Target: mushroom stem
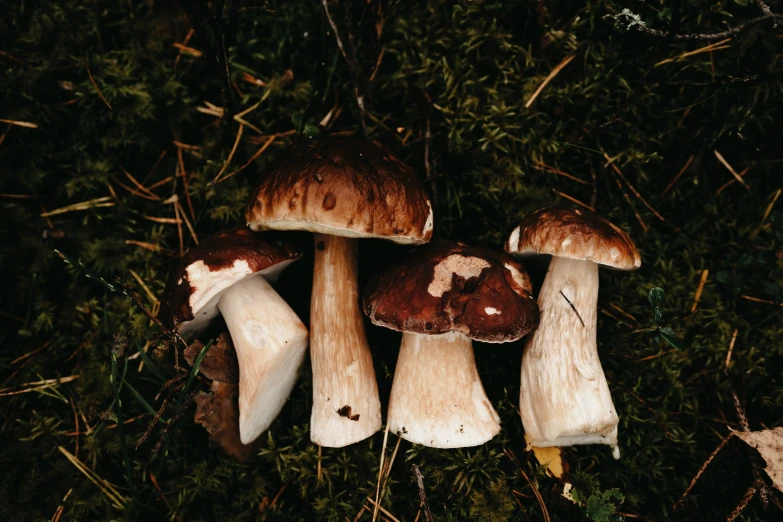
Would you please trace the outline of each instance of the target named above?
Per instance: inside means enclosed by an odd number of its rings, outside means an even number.
[[[311,309],[311,356],[313,376],[313,407],[311,417],[311,440],[318,445],[329,447],[342,447],[363,440],[379,430],[381,425],[380,403],[372,358],[365,334],[362,315],[359,306],[359,293],[357,275],[358,246],[356,239],[316,233],[314,269]]]
[[[217,305],[226,322],[237,354],[239,371],[239,423],[240,439],[243,444],[249,444],[267,429],[282,408],[294,385],[308,342],[308,331],[295,313],[262,276],[254,276],[236,284],[225,290]]]
[[[476,367],[471,339],[457,331],[440,335],[424,335],[404,333],[394,376],[387,421],[391,430],[399,436],[412,442],[435,448],[451,448],[481,445],[494,437],[500,431],[499,418],[486,395]]]
[[[597,301],[599,284],[597,264],[591,261],[553,257],[538,298],[541,317],[539,328],[528,338],[522,360],[520,411],[524,428],[531,440],[531,445],[536,447],[563,446],[582,444],[612,444],[615,458],[620,458],[617,443],[618,418],[598,356],[596,339]]]

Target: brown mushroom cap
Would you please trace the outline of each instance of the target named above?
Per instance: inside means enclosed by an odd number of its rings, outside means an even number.
[[[429,242],[433,226],[432,207],[422,185],[411,168],[385,148],[363,137],[322,136],[313,138],[305,138],[274,160],[261,175],[261,179],[248,201],[246,215],[248,225],[251,229],[302,230],[338,236],[383,238],[399,243],[417,244]]]
[[[635,245],[627,233],[597,214],[589,211],[551,206],[537,210],[526,216],[510,235],[505,246],[507,252],[516,255],[550,254],[556,256],[582,260],[589,260],[599,264],[623,270],[635,270],[641,266],[641,257]]]
[[[301,256],[303,252],[292,243],[267,239],[246,229],[235,229],[213,235],[205,239],[197,246],[187,252],[171,275],[166,289],[160,316],[161,320],[170,327],[176,327],[184,338],[189,338],[205,327],[218,313],[217,304],[223,291],[234,284],[252,276],[260,275],[273,282],[286,266]]]
[[[531,294],[532,286],[524,267],[511,256],[484,248],[447,241],[437,241],[426,247],[415,251],[403,261],[372,281],[366,290],[363,302],[365,311],[374,324],[404,332],[435,335],[455,331],[479,341],[498,343],[517,340],[535,328],[539,321],[539,309]]]

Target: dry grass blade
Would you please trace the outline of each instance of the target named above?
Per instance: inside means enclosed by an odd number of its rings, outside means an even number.
[[[374,503],[375,508],[373,514],[372,521],[375,522],[378,514],[379,503],[381,484],[383,473],[385,452],[388,439],[389,429],[389,424],[387,423],[383,438],[382,449],[380,458],[378,478],[376,488],[376,493]]]
[[[6,119],[0,119],[0,123],[5,123],[9,125],[13,125],[22,127],[35,129],[39,127],[37,124],[30,122],[14,120]]]
[[[154,308],[159,301],[142,279],[133,269],[129,269],[129,272],[139,284],[145,292],[152,302]]]
[[[691,164],[694,158],[694,155],[691,155],[688,159],[685,164],[671,182],[667,186],[661,194],[662,197],[667,194],[673,187],[681,177]]]
[[[367,501],[368,501],[372,504],[382,513],[388,517],[394,522],[400,522],[399,519],[398,519],[387,510],[381,506],[377,505],[373,499],[369,497],[367,497]]]
[[[119,168],[134,185],[140,190],[145,193],[149,196],[156,200],[160,200],[161,198],[142,185],[133,175],[121,166],[118,166]]]
[[[607,160],[613,171],[642,203],[649,210],[661,221],[666,222],[665,218],[652,207],[639,192],[625,177],[622,172],[608,155],[609,154],[604,153],[604,158]]]
[[[38,353],[46,348],[51,344],[52,340],[51,339],[43,344],[43,345],[36,349],[26,353],[22,355],[11,361],[11,365],[15,364],[32,356]]]
[[[750,296],[746,295],[742,295],[741,298],[749,301],[772,305],[777,306],[783,306],[783,303],[777,303],[771,300],[763,299]]]
[[[87,72],[90,81],[96,90],[100,98],[107,107],[111,110],[112,108],[111,106],[103,94],[97,83],[93,77],[86,59],[86,57],[83,57],[83,62]]]
[[[218,181],[213,181],[212,184],[216,184],[221,183],[226,180],[245,169],[246,168],[259,157],[261,156],[277,137],[277,135],[271,135],[267,140],[246,163],[237,169],[230,173],[225,176]]]
[[[531,487],[532,490],[537,500],[542,511],[543,519],[546,522],[552,522],[547,508],[541,495],[536,486],[529,477],[522,467],[518,459],[512,450],[507,448],[503,451],[509,459],[515,464],[522,475]]]
[[[181,52],[188,55],[195,57],[201,57],[203,53],[195,48],[190,47],[178,42],[175,42],[171,45],[176,48]]]
[[[59,505],[54,514],[50,520],[50,522],[59,522],[60,519],[64,510],[64,504],[67,500],[73,491],[73,488],[70,488],[62,500],[62,504]]]
[[[717,195],[721,194],[724,190],[733,184],[737,182],[736,179],[732,178],[719,188],[715,195]],[[750,168],[751,167],[747,167],[744,169],[739,174],[740,178],[744,178],[747,173],[749,172]]]
[[[724,372],[729,370],[730,363],[731,359],[735,345],[739,330],[735,329],[732,336],[727,354],[724,367]]]
[[[550,73],[547,77],[530,97],[525,104],[525,108],[529,108],[548,84],[553,79],[560,73],[562,69],[570,63],[575,57],[575,55],[570,55],[563,59]]]
[[[238,146],[242,136],[244,127],[244,124],[240,124],[234,143],[230,152],[223,166],[215,178],[210,182],[210,186],[216,184],[229,165]]]
[[[709,274],[709,270],[705,269],[702,273],[700,281],[694,296],[694,301],[691,309],[691,313],[695,312],[698,307],[698,304],[702,294],[705,285]]]
[[[58,449],[73,465],[102,491],[116,509],[122,509],[128,500],[120,494],[113,485],[99,476],[64,448],[58,445]]]
[[[534,166],[535,169],[544,171],[559,175],[567,178],[578,183],[586,185],[590,185],[590,183],[546,164],[539,161]]]
[[[87,210],[93,208],[110,207],[115,206],[115,202],[111,201],[113,199],[109,196],[107,196],[66,206],[47,212],[41,213],[40,216],[44,218],[74,211],[78,211]]]
[[[178,201],[175,205],[178,207],[179,213],[187,228],[196,246],[199,242],[197,236],[193,227],[186,215],[185,211]]]
[[[57,385],[71,382],[79,378],[79,375],[73,375],[56,379],[47,379],[39,381],[26,383],[15,387],[0,389],[0,396],[11,396],[50,388]]]
[[[145,214],[144,218],[150,221],[162,224],[177,224],[182,222],[174,218],[161,217],[151,216],[146,216]]]
[[[721,164],[731,173],[734,178],[746,188],[746,190],[750,190],[750,189],[745,182],[742,176],[739,175],[734,169],[717,150],[714,150],[714,154]]]
[[[663,60],[655,64],[653,67],[657,67],[665,64],[683,60],[688,57],[704,53],[710,53],[713,51],[721,50],[730,48],[730,45],[725,45],[732,40],[730,38],[715,42],[696,50],[683,53],[675,57]]]
[[[141,241],[133,240],[125,240],[125,244],[128,244],[137,246],[153,252],[171,254],[171,251],[160,246],[159,245]]]
[[[554,193],[568,200],[589,210],[595,212],[595,209],[589,205],[586,204],[577,199],[562,192],[552,189]]]

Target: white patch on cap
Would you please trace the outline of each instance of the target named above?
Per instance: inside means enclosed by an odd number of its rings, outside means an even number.
[[[570,245],[571,243],[572,242],[570,237],[565,239],[564,239],[561,244],[561,247],[564,248]]]
[[[179,285],[181,285],[183,282],[183,278],[179,278],[178,282],[176,283]]]
[[[486,307],[484,310],[484,312],[488,315],[500,315],[501,313],[500,311],[495,308],[491,307]]]
[[[610,250],[610,256],[613,261],[615,261],[620,257],[620,253],[619,251],[616,247],[612,247]]]
[[[434,267],[434,272],[433,279],[428,288],[428,293],[436,297],[440,297],[451,288],[453,274],[468,279],[479,276],[484,269],[490,266],[490,263],[483,259],[472,256],[465,256],[457,254],[451,254]]]
[[[423,233],[425,234],[433,229],[434,223],[434,216],[432,208],[432,206],[429,200],[428,199],[427,204],[429,208],[429,212],[427,220],[426,220]]]
[[[521,226],[517,226],[511,233],[508,239],[507,244],[506,250],[510,252],[517,251],[519,246],[520,230]]]
[[[521,288],[530,291],[530,284],[528,278],[523,274],[514,266],[510,264],[504,264],[504,267],[511,273],[513,281]]]
[[[246,260],[236,260],[230,267],[212,271],[201,259],[188,266],[186,270],[189,283],[193,291],[189,299],[189,304],[194,314],[206,304],[213,297],[238,281],[253,273]]]

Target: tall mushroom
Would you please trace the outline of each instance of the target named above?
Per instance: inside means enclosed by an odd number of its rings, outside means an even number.
[[[537,326],[539,318],[538,308],[530,292],[533,287],[522,265],[506,254],[453,242],[439,241],[414,253],[373,281],[365,292],[364,308],[373,323],[403,333],[391,394],[387,422],[390,429],[407,440],[430,447],[447,448],[476,446],[487,442],[500,431],[499,418],[486,395],[476,368],[471,339],[492,343],[514,342]]]
[[[506,251],[516,255],[552,254],[552,259],[538,298],[541,315],[541,325],[527,341],[522,360],[520,411],[524,428],[531,440],[531,445],[539,447],[585,444],[605,444],[612,445],[614,458],[619,458],[617,439],[618,418],[598,356],[596,335],[599,264],[622,270],[634,270],[641,265],[640,255],[628,234],[595,213],[574,209],[547,207],[528,214],[512,232],[506,244]]]
[[[311,440],[317,444],[329,447],[342,447],[367,438],[380,429],[381,415],[376,379],[359,306],[359,293],[357,277],[357,238],[378,238],[404,244],[428,243],[432,234],[433,216],[430,203],[422,186],[412,169],[386,149],[364,138],[339,136],[324,136],[304,139],[274,161],[264,172],[248,203],[246,218],[250,229],[304,230],[314,232],[315,256],[310,324],[313,379],[313,408],[311,418]]]
[[[292,389],[308,343],[308,331],[296,314],[270,285],[288,264],[301,257],[301,252],[289,243],[269,241],[248,230],[233,230],[208,237],[185,255],[169,279],[161,318],[178,329],[184,339],[194,338],[220,312],[227,324],[237,355],[239,370],[239,427],[241,443],[249,444],[267,429],[279,412]]]

